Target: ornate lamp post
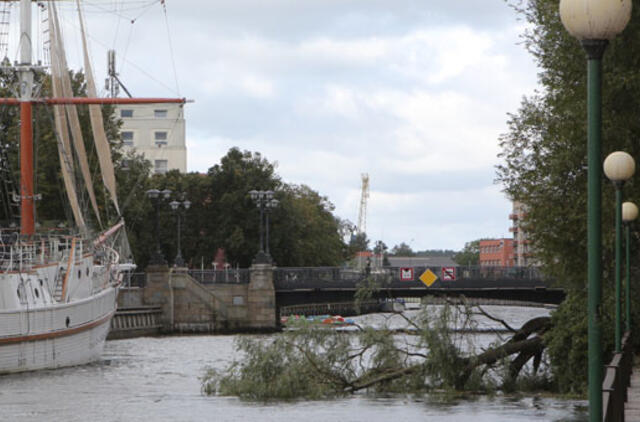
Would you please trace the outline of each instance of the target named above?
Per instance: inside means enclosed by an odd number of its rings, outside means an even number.
[[[269,245],[269,216],[272,210],[276,208],[279,204],[279,201],[276,199],[272,199],[268,201],[267,201],[265,205],[266,217],[266,225],[265,223],[266,231],[266,236],[265,247],[266,251],[265,251],[267,256],[270,256]]]
[[[184,212],[186,217],[186,210],[190,209],[191,202],[184,199],[184,193],[180,195],[181,202],[175,200],[169,203],[170,206],[176,215],[177,217],[177,254],[175,260],[175,267],[184,267],[184,261],[181,252],[181,218]]]
[[[630,308],[630,224],[638,217],[638,208],[633,202],[626,202],[622,204],[622,219],[625,227],[626,259],[626,273],[625,296],[625,325],[626,331],[631,331],[630,323],[631,319]]]
[[[149,260],[149,264],[156,265],[166,265],[166,261],[163,256],[160,248],[159,235],[159,211],[160,201],[164,199],[168,199],[171,192],[170,190],[166,189],[162,191],[155,189],[151,189],[146,191],[146,195],[151,201],[155,209],[155,227],[156,249]]]
[[[614,184],[616,191],[616,207],[615,212],[616,216],[615,267],[615,349],[616,353],[621,351],[622,326],[621,313],[621,253],[622,235],[621,231],[622,211],[622,189],[624,182],[630,179],[633,175],[635,171],[635,163],[632,157],[628,153],[620,151],[616,151],[607,156],[603,166],[605,174]]]
[[[601,344],[601,318],[600,313],[601,295],[601,139],[601,60],[609,39],[613,38],[624,29],[630,18],[631,12],[631,0],[560,0],[559,10],[562,23],[570,34],[580,40],[588,58],[588,231],[588,349],[590,422],[594,422],[602,420],[602,397],[601,390],[603,366]]]
[[[270,204],[273,199],[274,192],[270,190],[266,191],[261,191],[253,190],[249,192],[252,199],[256,204],[260,211],[260,220],[259,237],[260,235],[259,251],[255,259],[255,263],[271,263],[271,258],[269,255],[267,245],[267,251],[265,254],[263,230],[264,225],[263,225],[265,210],[268,208],[267,204]]]

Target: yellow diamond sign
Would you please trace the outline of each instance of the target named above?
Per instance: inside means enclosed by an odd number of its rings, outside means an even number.
[[[428,269],[418,278],[428,287],[430,287],[438,278],[439,277],[435,274],[429,269]]]

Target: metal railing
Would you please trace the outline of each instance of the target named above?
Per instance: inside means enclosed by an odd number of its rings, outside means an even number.
[[[128,271],[123,273],[123,286],[128,287],[137,287],[141,288],[145,287],[146,283],[146,272],[130,272]]]
[[[630,332],[626,332],[622,340],[622,351],[614,354],[612,361],[605,368],[605,374],[602,388],[603,400],[603,422],[622,422],[625,420],[624,415],[624,407],[627,400],[627,390],[630,384],[630,379],[633,362],[633,355],[632,346],[630,338]]]
[[[250,281],[250,269],[236,269],[228,268],[230,269],[216,270],[189,270],[188,273],[192,278],[203,284],[248,284]]]
[[[362,271],[350,268],[340,267],[275,268],[273,276],[276,287],[285,289],[296,288],[316,288],[320,285],[327,288],[336,288],[353,286],[364,279],[368,279],[389,287],[397,288],[422,286],[419,278],[425,271],[429,270],[435,274],[438,278],[432,288],[526,288],[551,287],[551,282],[545,278],[536,267],[490,267],[468,266],[446,267],[422,267],[387,267],[366,269]]]

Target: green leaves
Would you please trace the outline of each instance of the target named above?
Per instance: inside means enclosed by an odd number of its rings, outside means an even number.
[[[345,246],[340,233],[340,222],[332,213],[334,208],[327,198],[305,185],[292,185],[284,183],[275,172],[275,166],[259,154],[232,148],[217,164],[213,165],[206,174],[184,174],[174,171],[152,177],[147,188],[169,189],[176,193],[183,192],[192,203],[191,207],[184,215],[182,230],[182,255],[190,266],[210,268],[216,252],[220,248],[224,249],[227,260],[232,266],[249,267],[259,248],[260,211],[247,193],[251,190],[273,190],[279,203],[278,207],[269,212],[269,241],[271,254],[278,266],[337,266],[343,262]],[[163,252],[170,262],[177,252],[177,221],[167,204],[162,204],[160,215],[160,238]],[[140,221],[133,234],[137,239],[149,238],[149,233],[153,233],[154,211],[147,205],[144,214],[144,221]],[[136,242],[135,253],[139,264],[144,267],[153,242]],[[143,195],[140,200],[148,202]]]
[[[561,391],[582,392],[586,384],[586,330],[584,324],[587,307],[575,304],[584,300],[586,285],[586,192],[587,175],[586,56],[579,43],[566,32],[559,21],[557,0],[531,0],[515,5],[530,26],[523,38],[525,46],[535,58],[539,66],[540,91],[522,101],[519,110],[509,116],[507,132],[500,139],[502,164],[497,167],[497,179],[510,197],[524,203],[529,208],[522,226],[527,233],[536,259],[570,296],[556,313],[554,328],[546,337],[550,347],[554,374]],[[640,121],[636,112],[640,107],[640,48],[640,9],[634,7],[631,22],[621,36],[611,41],[603,60],[602,115],[603,160],[611,151],[624,150],[636,158],[640,157]],[[614,188],[604,181],[602,217],[603,255],[603,292],[607,301],[612,291],[614,231]],[[640,194],[640,184],[632,180],[624,186],[624,197],[637,201]],[[603,319],[609,318],[614,306],[603,306]],[[610,344],[610,330],[604,329],[605,343]]]

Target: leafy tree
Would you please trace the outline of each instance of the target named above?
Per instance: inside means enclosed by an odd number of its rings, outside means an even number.
[[[463,250],[456,254],[453,258],[456,263],[460,265],[471,265],[471,266],[479,264],[479,246],[480,240],[476,240],[469,242],[465,243]]]
[[[427,249],[429,250],[417,251],[415,252],[415,256],[424,257],[451,257],[455,255],[457,251],[445,249]]]
[[[391,255],[396,256],[408,257],[412,257],[415,256],[415,253],[409,245],[403,242],[398,245],[394,246],[391,251]]]
[[[389,260],[388,259],[388,247],[383,241],[379,240],[375,242],[375,246],[373,250],[374,254],[383,256],[383,261],[382,265],[386,267],[391,265]]]
[[[358,252],[363,252],[369,250],[369,243],[370,241],[365,233],[356,233],[351,236],[349,243],[349,254],[351,258]]]
[[[568,291],[569,297],[555,314],[555,328],[546,335],[551,345],[552,367],[561,390],[584,391],[586,386],[587,367],[584,363],[586,352],[586,324],[579,322],[586,317],[586,307],[574,305],[585,301],[586,259],[586,183],[586,56],[578,42],[564,30],[558,16],[557,0],[531,0],[523,3],[516,3],[515,8],[531,26],[524,36],[525,46],[538,62],[541,89],[535,94],[523,99],[519,110],[509,116],[508,132],[500,138],[502,164],[497,167],[497,180],[503,184],[508,195],[524,203],[528,210],[522,226],[528,232],[537,259],[554,279]],[[603,156],[615,150],[624,150],[636,157],[640,155],[640,123],[636,111],[640,105],[640,48],[637,41],[640,36],[640,10],[635,6],[630,23],[622,35],[611,41],[603,61]],[[614,189],[606,183],[603,187],[603,291],[606,304],[613,289]],[[632,198],[640,195],[640,184],[627,183],[624,194]],[[602,306],[603,319],[609,318],[614,307]],[[605,344],[611,344],[612,329],[603,331]],[[638,274],[635,265],[632,273]]]
[[[413,320],[399,313],[415,336],[410,342],[398,340],[392,329],[385,325],[379,328],[357,326],[349,337],[328,327],[315,324],[304,319],[292,319],[287,325],[295,329],[286,330],[269,341],[244,337],[238,340],[239,357],[224,370],[209,369],[201,379],[203,391],[207,394],[231,395],[250,400],[293,399],[299,398],[316,399],[339,397],[357,392],[419,394],[437,390],[458,390],[491,391],[497,388],[510,389],[516,384],[521,371],[527,361],[533,360],[533,374],[528,377],[529,384],[544,385],[548,383],[545,374],[536,375],[544,347],[540,334],[549,327],[549,317],[538,317],[527,322],[519,329],[505,326],[512,334],[509,340],[481,350],[475,347],[468,335],[450,329],[453,325],[467,331],[477,327],[472,315],[479,313],[487,317],[495,319],[480,308],[445,306],[439,313],[425,308]]]
[[[340,235],[339,228],[339,220],[332,214],[334,207],[327,198],[320,195],[307,186],[303,185],[284,185],[278,196],[281,200],[278,208],[273,211],[272,254],[277,263],[282,266],[332,266],[339,265],[344,259],[345,245]]]
[[[43,197],[36,203],[36,218],[42,227],[55,227],[62,223],[67,223],[70,227],[72,219],[61,176],[56,135],[54,129],[53,107],[48,105],[35,105],[33,119],[34,161],[34,190]],[[2,176],[12,181],[17,191],[20,178],[19,174],[18,157],[20,136],[19,107],[4,104],[0,106],[0,142],[9,159],[4,166],[10,173]],[[99,171],[94,171],[92,179],[101,216],[103,220],[103,227],[99,226],[90,206],[87,192],[82,182],[77,187],[78,199],[86,217],[89,227],[97,231],[107,227],[119,219],[106,195]],[[124,173],[120,168],[122,154],[119,139],[119,124],[114,115],[112,106],[102,106],[103,121],[107,137],[110,141],[112,156],[116,164],[116,176],[120,181]],[[97,156],[90,127],[88,106],[76,106],[77,110],[90,168],[98,169]],[[18,83],[15,72],[3,71],[0,75],[0,97],[14,97],[14,88]],[[39,95],[43,97],[51,97],[51,78],[42,71],[34,71],[34,83],[39,89]],[[74,96],[86,96],[86,84],[83,73],[69,71]],[[7,215],[5,206],[0,220],[18,222],[18,216]],[[141,163],[142,157],[129,157],[135,167]],[[82,179],[78,173],[75,178],[78,182]],[[119,192],[126,195],[127,188]],[[5,59],[4,66],[11,66]]]
[[[332,214],[334,208],[328,199],[304,185],[290,185],[283,182],[275,171],[275,166],[259,154],[233,148],[205,174],[192,173],[184,174],[174,171],[152,177],[148,185],[160,189],[170,189],[176,194],[183,193],[192,203],[191,208],[185,213],[182,233],[183,257],[195,267],[202,263],[209,267],[217,250],[223,247],[229,263],[245,268],[249,266],[259,249],[260,211],[247,193],[251,190],[273,190],[280,205],[270,212],[270,253],[279,266],[336,266],[343,262],[346,249],[341,232],[342,222]],[[176,255],[177,234],[175,216],[166,203],[162,206],[160,230],[161,246],[166,257],[172,258]],[[146,221],[139,227],[148,231],[153,221],[153,210],[148,206],[146,213]],[[138,249],[136,254],[143,267],[150,251]]]

